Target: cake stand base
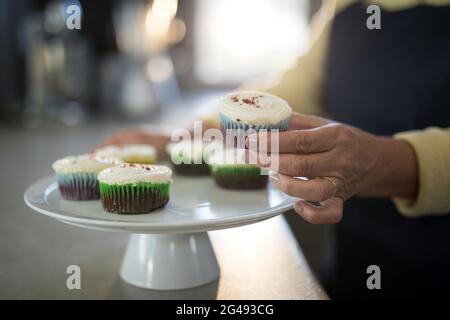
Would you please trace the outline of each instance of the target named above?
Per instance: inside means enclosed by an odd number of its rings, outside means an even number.
[[[185,234],[131,234],[125,254],[120,273],[122,279],[126,282],[137,287],[156,290],[172,290],[192,288],[206,284],[216,280],[219,276],[219,269],[215,254],[208,236],[206,232],[201,233]]]

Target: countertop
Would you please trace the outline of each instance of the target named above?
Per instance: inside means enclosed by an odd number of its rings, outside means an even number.
[[[1,177],[0,204],[0,299],[7,299],[216,299],[327,299],[327,295],[313,275],[284,217],[280,216],[253,225],[209,233],[221,268],[221,276],[219,281],[194,289],[178,291],[152,291],[135,288],[123,282],[117,275],[128,238],[128,234],[93,231],[67,225],[37,213],[28,208],[23,201],[23,194],[28,185],[38,179],[51,173],[51,164],[55,159],[69,154],[84,153],[111,133],[124,126],[113,122],[99,121],[76,127],[45,126],[32,130],[26,130],[22,128],[0,127],[0,173]],[[67,290],[66,285],[66,268],[70,265],[78,265],[81,269],[81,290]]]

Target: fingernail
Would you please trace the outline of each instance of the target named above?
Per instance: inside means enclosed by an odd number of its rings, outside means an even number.
[[[294,208],[297,213],[301,215],[303,212],[303,205],[301,201],[297,201],[294,205]]]

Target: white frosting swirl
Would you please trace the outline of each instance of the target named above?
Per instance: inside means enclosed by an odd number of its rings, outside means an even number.
[[[123,185],[126,184],[133,184],[142,182],[155,183],[167,182],[171,180],[172,172],[169,167],[162,165],[154,165],[132,164],[122,164],[122,165],[106,169],[100,172],[97,178],[101,182],[112,185],[117,184]]]
[[[120,159],[109,157],[101,156],[93,154],[85,154],[83,155],[69,156],[59,160],[53,163],[53,168],[56,173],[93,173],[97,174],[101,171],[107,168],[124,163]]]
[[[157,153],[155,147],[150,145],[140,144],[130,144],[122,146],[113,145],[98,149],[95,153],[98,155],[118,158],[126,162],[133,162],[136,160],[143,159],[141,160],[155,161]]]
[[[276,96],[260,92],[249,91],[245,92],[238,92],[229,94],[224,97],[221,102],[220,109],[221,114],[235,121],[250,125],[272,125],[277,123],[290,117],[292,110],[286,101]]]

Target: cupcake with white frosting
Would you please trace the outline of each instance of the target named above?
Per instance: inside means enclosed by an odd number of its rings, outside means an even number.
[[[52,167],[57,177],[58,186],[62,197],[68,200],[94,200],[100,198],[97,177],[98,173],[107,168],[123,163],[120,159],[100,156],[92,154],[83,154],[85,155],[69,156],[54,162]]]
[[[228,135],[228,130],[241,130],[245,133],[250,129],[255,131],[266,130],[270,131],[274,130],[283,131],[287,130],[292,111],[288,103],[279,97],[266,93],[251,91],[246,91],[228,94],[221,100],[220,109],[220,118],[221,128],[224,133]]]
[[[119,166],[106,169],[99,173],[98,177],[102,204],[104,209],[109,212],[123,214],[141,214],[148,213],[158,208],[165,206],[169,200],[172,172],[167,166],[159,165],[154,165],[132,164],[127,163]]]
[[[157,153],[156,148],[151,145],[145,144],[128,144],[124,145],[112,145],[101,148],[95,151],[97,155],[113,157],[120,159],[124,162],[128,163],[151,164],[155,163],[157,158]]]
[[[170,143],[167,145],[166,150],[170,159],[172,167],[177,174],[184,175],[209,175],[209,167],[205,161],[205,148],[206,144],[204,144],[202,140],[198,140],[192,140]]]
[[[266,187],[268,180],[268,176],[263,174],[260,168],[253,164],[250,164],[246,156],[246,150],[234,148],[216,148],[214,152],[208,158],[208,162],[215,181],[218,186],[227,189],[246,190],[261,189]]]

